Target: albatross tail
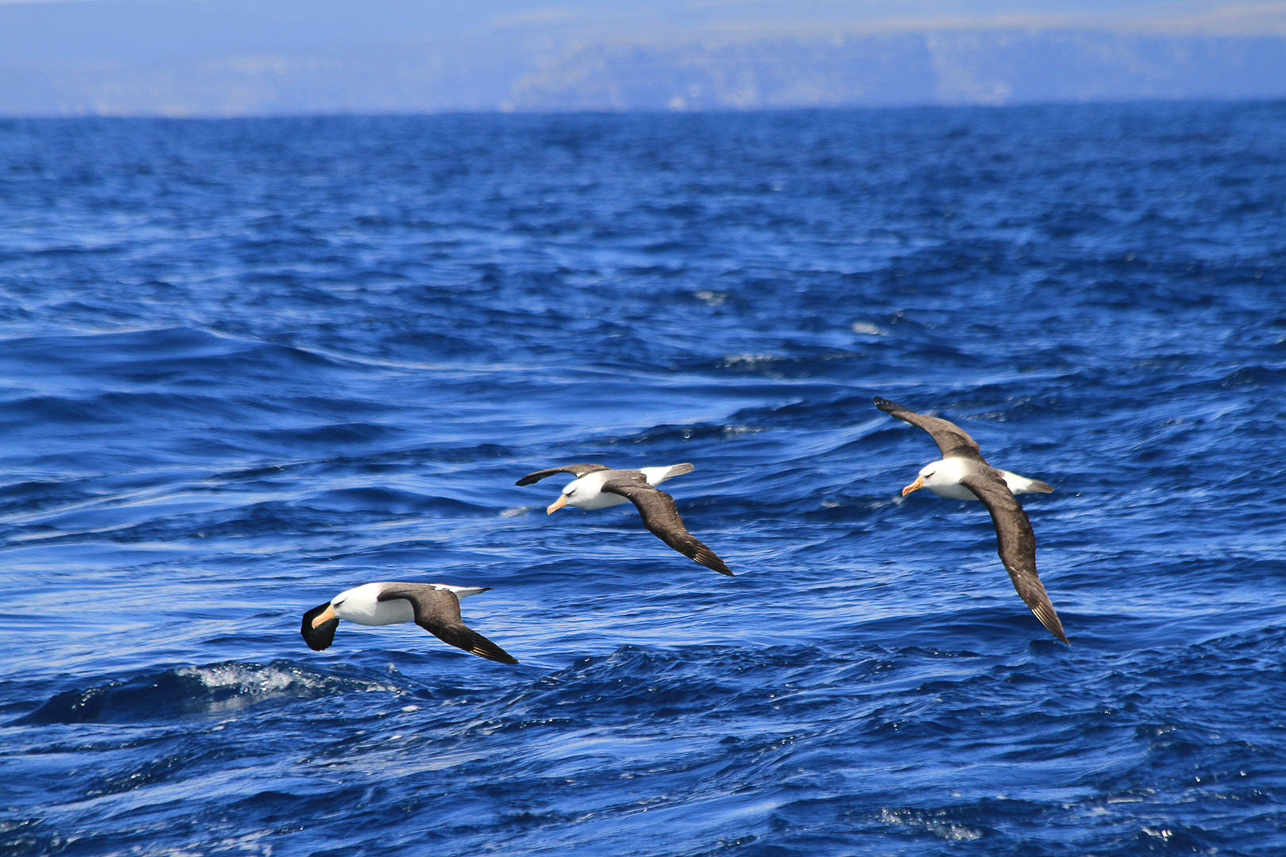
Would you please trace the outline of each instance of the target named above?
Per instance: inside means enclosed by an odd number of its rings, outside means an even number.
[[[1045,482],[1026,477],[1007,471],[1001,471],[1007,486],[1013,494],[1030,493],[1050,493],[1054,491],[1054,487]]]
[[[691,463],[681,463],[674,465],[639,468],[651,486],[655,487],[672,477],[689,473],[695,469]]]

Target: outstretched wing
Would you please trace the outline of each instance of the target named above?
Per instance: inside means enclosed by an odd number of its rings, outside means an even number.
[[[880,410],[920,428],[929,433],[939,448],[943,458],[953,455],[983,460],[978,444],[965,432],[953,423],[947,420],[918,413],[898,404],[875,396],[874,403]]]
[[[462,620],[457,596],[452,591],[436,589],[431,586],[422,584],[387,589],[379,594],[378,600],[383,601],[400,598],[409,601],[413,609],[415,623],[445,642],[470,653],[501,663],[514,664],[519,662],[493,642],[465,625]]]
[[[997,474],[977,473],[966,477],[960,482],[977,496],[990,512],[997,535],[998,553],[1010,577],[1016,591],[1038,619],[1051,633],[1064,643],[1068,641],[1056,612],[1037,574],[1035,559],[1036,542],[1029,519],[1018,501]]]
[[[571,464],[537,471],[527,474],[515,483],[520,486],[532,484],[546,477],[561,473],[569,473],[578,478],[591,472],[610,469],[609,467],[599,464]]]
[[[646,527],[670,547],[702,565],[729,576],[734,576],[724,561],[703,543],[687,531],[671,495],[649,485],[641,473],[632,473],[627,476],[609,479],[600,490],[625,497],[635,505]]]

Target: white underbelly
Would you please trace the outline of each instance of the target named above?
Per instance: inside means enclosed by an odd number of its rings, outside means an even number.
[[[367,604],[345,604],[335,612],[342,619],[365,625],[384,625],[411,622],[414,618],[414,611],[409,601],[402,599],[394,599],[389,601],[375,602]]]
[[[605,492],[600,492],[598,495],[588,499],[582,503],[578,503],[574,502],[570,504],[582,509],[589,510],[595,510],[613,506],[628,502],[627,498],[617,494]]]
[[[946,498],[960,500],[971,500],[975,501],[980,500],[974,493],[964,486],[960,484],[950,484],[938,486],[926,486],[933,492],[939,496]]]

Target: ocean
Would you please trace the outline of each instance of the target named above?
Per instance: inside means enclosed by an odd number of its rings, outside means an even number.
[[[0,771],[0,855],[593,855],[775,857],[834,855],[1286,854],[1286,522],[1280,437],[1286,417],[1286,102],[1137,104],[685,114],[469,115],[200,120],[0,120]],[[993,464],[1053,484],[1054,493],[1024,495],[1042,579],[1072,644],[1055,641],[1013,591],[983,505],[900,491],[939,453],[928,435],[875,409],[875,395],[958,423]],[[300,637],[303,612],[370,580],[491,587],[461,603],[464,621],[521,661],[511,666],[472,656],[409,624],[372,628],[341,622],[333,647],[314,653]],[[529,471],[581,461],[626,468],[692,462],[694,471],[665,483],[690,531],[729,563],[735,578],[698,566],[649,533],[632,506],[544,513],[569,476],[516,486]]]

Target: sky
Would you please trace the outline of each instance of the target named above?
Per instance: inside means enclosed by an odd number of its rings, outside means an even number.
[[[1093,73],[1089,57],[1106,52],[1105,78],[1144,65],[1150,76],[1121,90],[1161,96],[1265,97],[1265,83],[1238,92],[1237,68],[1249,79],[1276,74],[1271,55],[1286,37],[1286,2],[1091,0],[977,0],[973,2],[837,0],[619,0],[610,3],[579,0],[18,0],[0,0],[0,115],[152,114],[173,115],[524,109],[623,108],[660,105],[789,106],[791,98],[817,104],[968,99],[952,76],[996,77],[976,98],[1024,89],[998,67],[1037,61],[1049,48],[1033,41],[1029,61],[1003,52],[1004,44],[977,46],[968,68],[948,68],[943,79],[920,89],[882,85],[889,73],[869,71],[872,37],[937,39],[926,61],[935,75],[945,57],[958,63],[962,33],[1007,31],[1020,40],[1056,32],[1096,33],[1099,44],[1079,46],[1066,60],[1069,74]],[[757,64],[772,63],[782,40],[801,47],[794,64],[777,66],[773,74],[802,81],[793,88],[765,89],[762,82],[714,93],[710,80],[754,74]],[[1220,84],[1203,85],[1199,69],[1160,69],[1171,54],[1178,63],[1193,46],[1210,57],[1228,56],[1228,69],[1213,68]],[[624,83],[661,67],[656,93],[623,89]],[[1053,88],[1050,97],[1086,100],[1104,85]],[[837,78],[832,89],[808,57],[824,55]],[[914,52],[885,58],[887,68],[914,61]],[[593,68],[607,68],[607,79],[591,80]],[[682,95],[695,89],[706,94],[694,100]],[[871,83],[852,79],[874,73]]]

